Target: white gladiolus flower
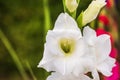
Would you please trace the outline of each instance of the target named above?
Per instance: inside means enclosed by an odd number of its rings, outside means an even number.
[[[38,66],[39,67],[41,67],[47,70],[48,71],[54,71],[58,72],[62,74],[67,74],[72,73],[76,75],[79,75],[80,73],[84,73],[89,71],[89,67],[88,66],[92,64],[89,59],[89,56],[84,52],[86,51],[84,42],[82,38],[81,32],[78,27],[77,24],[73,18],[71,17],[66,13],[61,13],[57,19],[55,23],[55,26],[53,30],[49,30],[47,34],[45,46],[44,54],[42,59]]]
[[[72,75],[62,75],[59,73],[54,72],[49,76],[48,76],[47,80],[91,80],[89,77],[83,74],[82,74],[77,77],[71,74]]]
[[[78,5],[77,1],[75,0],[65,0],[65,4],[67,8],[70,12],[73,12],[77,9]]]
[[[82,17],[83,21],[82,19],[82,25],[87,25],[85,24],[89,23],[94,20],[97,16],[101,8],[106,5],[106,4],[105,0],[93,0],[86,10],[83,12],[83,19]]]
[[[111,73],[113,67],[115,66],[115,59],[113,59],[113,58],[109,56],[111,50],[111,46],[110,37],[109,35],[105,34],[98,36],[96,36],[96,32],[92,29],[87,26],[87,28],[86,26],[83,30],[83,37],[87,44],[88,44],[89,52],[93,59],[92,59],[94,63],[93,68],[94,69],[95,69],[103,74],[103,75],[108,76],[112,75],[112,71]],[[97,76],[93,75],[94,78]],[[97,74],[93,72],[92,74]],[[98,78],[95,80],[99,80]]]

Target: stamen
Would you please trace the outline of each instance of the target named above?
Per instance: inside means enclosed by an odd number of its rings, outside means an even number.
[[[73,50],[74,45],[74,41],[71,39],[64,39],[60,40],[60,47],[65,54],[68,54],[72,52]]]

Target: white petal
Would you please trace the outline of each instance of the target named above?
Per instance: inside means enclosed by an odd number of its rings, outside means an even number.
[[[59,73],[55,72],[53,73],[49,76],[48,76],[47,80],[89,80],[91,79],[87,76],[82,74],[78,77],[75,76],[71,74],[72,75],[62,75]]]
[[[66,68],[65,69],[66,73],[64,74],[68,74],[72,73],[77,76],[84,71],[83,63],[81,59],[78,59],[77,55],[76,57],[72,57],[66,60],[66,67],[65,65]],[[80,67],[77,67],[78,66]],[[76,72],[75,73],[75,71],[76,71]]]
[[[79,57],[84,56],[82,55],[88,55],[84,53],[86,52],[86,45],[83,39],[81,38],[77,40],[76,41],[75,51],[73,55],[73,56],[77,57],[75,56]]]
[[[84,58],[80,59],[80,62],[79,60],[77,64],[79,65],[76,65],[74,70],[73,73],[74,75],[79,76],[79,74],[86,74],[87,72],[91,72],[91,71],[93,68],[94,63],[93,62],[89,57],[82,57]]]
[[[99,62],[103,60],[107,58],[105,57],[108,57],[110,53],[111,49],[111,47],[110,36],[105,34],[98,36],[97,39],[96,47],[96,51],[97,55],[96,53],[98,61]]]
[[[112,71],[111,73],[113,67],[115,66],[115,59],[110,57],[109,57],[100,64],[98,64],[97,68],[99,72],[101,72],[103,75],[107,76],[111,76],[112,75]]]
[[[99,75],[96,69],[93,69],[92,72],[93,80],[100,80]]]
[[[45,43],[45,48],[42,60],[39,62],[38,67],[41,67],[47,70],[48,71],[54,71],[55,69],[53,65],[52,67],[52,62],[54,59],[53,55],[51,54],[50,53],[47,49],[46,45]]]
[[[88,8],[83,12],[83,25],[85,25],[90,22],[94,20],[97,16],[100,10],[103,6],[105,6],[106,3],[105,0],[101,1],[102,0],[93,0],[90,4]]]
[[[46,47],[48,47],[47,50],[49,50],[50,53],[54,55],[61,56],[63,56],[63,54],[61,54],[59,47],[59,39],[61,38],[62,32],[61,34],[58,32],[48,31],[48,33],[46,37]]]
[[[66,13],[61,13],[58,17],[55,23],[55,26],[53,30],[76,30],[80,32],[81,33],[79,29],[75,20],[70,16]]]
[[[75,67],[73,73],[74,75],[79,76],[79,74],[84,73],[84,74],[91,71],[93,66],[94,66],[94,61],[93,58],[94,56],[90,52],[85,43],[82,50],[84,51],[78,52],[79,54],[76,54],[74,55],[74,58],[76,58],[77,59],[78,56],[78,60],[77,60],[77,63],[74,63],[78,65],[75,65]],[[84,54],[80,56],[80,54],[83,52]],[[81,49],[80,47],[79,49]],[[83,42],[84,43],[84,42]],[[79,57],[80,56],[80,57]]]
[[[66,62],[64,58],[63,58],[57,57],[59,58],[56,58],[53,64],[54,67],[55,65],[56,69],[55,71],[56,71],[64,75],[65,73],[66,75]]]
[[[83,31],[83,37],[88,44],[92,46],[93,45],[95,44],[96,40],[96,33],[93,29],[88,26],[84,28]]]

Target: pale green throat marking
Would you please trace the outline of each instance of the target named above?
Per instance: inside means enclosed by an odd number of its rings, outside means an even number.
[[[70,39],[61,39],[60,42],[60,47],[63,52],[67,55],[72,53],[74,48],[74,40]]]

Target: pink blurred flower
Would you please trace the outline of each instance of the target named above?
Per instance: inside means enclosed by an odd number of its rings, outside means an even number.
[[[107,6],[106,4],[107,8],[111,8],[112,4],[111,0],[106,0],[107,4]]]
[[[109,24],[109,20],[107,16],[103,15],[99,15],[99,21],[105,25],[108,25]]]
[[[116,48],[114,47],[113,47],[110,54],[111,57],[116,58],[117,56],[117,52],[118,52]]]

